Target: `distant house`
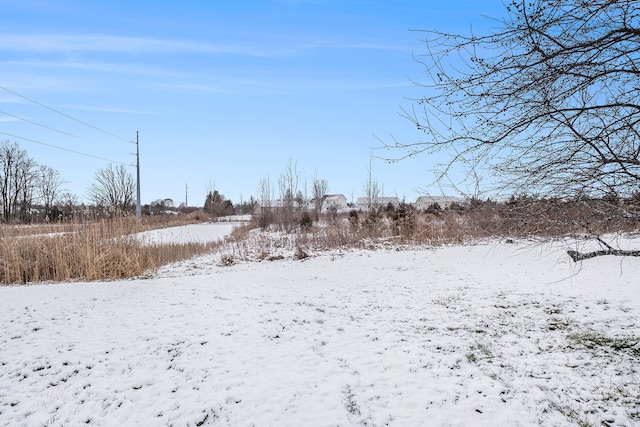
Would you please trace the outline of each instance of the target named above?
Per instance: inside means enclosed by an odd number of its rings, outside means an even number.
[[[400,200],[396,197],[374,197],[376,198],[358,197],[356,203],[357,209],[362,210],[369,210],[370,208],[374,208],[381,207],[386,208],[390,203],[396,209],[400,204]]]
[[[283,207],[284,205],[282,200],[257,200],[254,209],[254,214],[261,214],[267,211],[278,209]]]
[[[346,212],[349,208],[348,203],[346,197],[342,194],[336,194],[332,195],[328,195],[324,196],[323,201],[322,209],[321,213],[327,213],[331,211],[334,211],[338,213],[342,212]]]
[[[426,210],[436,202],[442,209],[446,209],[450,207],[454,203],[463,204],[465,200],[460,198],[451,196],[420,196],[413,205],[419,211]]]

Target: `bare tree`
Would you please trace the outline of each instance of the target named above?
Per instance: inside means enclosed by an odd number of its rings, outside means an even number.
[[[577,196],[602,200],[606,194],[614,194],[616,200],[629,199],[640,186],[640,84],[640,0],[545,0],[541,1],[511,0],[506,5],[506,18],[494,21],[492,31],[483,35],[459,35],[427,30],[427,54],[419,58],[426,70],[429,80],[421,85],[427,94],[403,113],[427,136],[423,141],[407,144],[396,142],[393,146],[403,150],[401,157],[442,150],[455,153],[443,175],[460,161],[481,162],[494,171],[501,188],[517,192],[527,192],[560,197]],[[640,218],[639,204],[618,203],[611,206],[620,218]],[[596,236],[605,247],[606,254],[633,255],[615,249]]]
[[[258,192],[259,220],[259,224],[262,229],[268,228],[271,223],[273,214],[272,210],[273,190],[270,178],[268,177],[261,179],[258,185]]]
[[[49,216],[54,202],[57,198],[62,186],[64,182],[59,171],[48,166],[41,165],[38,170],[38,179],[39,195],[45,209],[45,213],[47,220],[51,219]]]
[[[317,171],[314,175],[312,185],[312,196],[314,203],[314,210],[315,220],[318,221],[324,202],[326,196],[328,191],[328,184],[327,180],[318,178]]]
[[[77,195],[67,191],[66,191],[61,194],[57,196],[54,203],[58,206],[58,218],[54,219],[61,219],[65,217],[70,218],[74,218],[76,215],[76,213],[83,213],[79,208],[79,201]]]
[[[280,210],[280,224],[288,233],[292,230],[297,220],[296,211],[300,206],[300,202],[301,194],[298,189],[300,176],[301,175],[297,167],[297,162],[295,162],[291,159],[289,159],[285,172],[280,177],[278,181],[280,193],[280,197],[282,201],[282,207]]]
[[[34,196],[35,174],[36,162],[30,157],[26,151],[21,149],[17,143],[11,143],[7,141],[0,146],[0,197],[2,205],[2,216],[5,222],[16,221],[14,220],[28,221],[30,218],[30,211]]]
[[[34,203],[37,177],[36,170],[37,164],[33,158],[26,155],[18,161],[16,179],[16,185],[14,189],[15,198],[14,204],[17,208],[17,214],[20,221],[24,223],[31,222],[32,218],[31,209]]]
[[[373,173],[372,158],[371,156],[367,168],[367,172],[366,181],[364,182],[362,190],[367,201],[367,207],[369,210],[373,209],[377,205],[380,195],[380,187],[378,182]]]
[[[307,177],[304,178],[303,187],[303,191],[299,192],[301,196],[302,206],[303,211],[308,211],[309,207],[310,200],[309,199],[308,188],[308,184]]]
[[[135,183],[132,175],[128,172],[125,165],[114,166],[110,164],[108,167],[98,170],[95,175],[95,181],[91,186],[89,190],[89,195],[92,200],[97,206],[106,207],[110,209],[112,214],[119,214],[133,209],[135,201]]]

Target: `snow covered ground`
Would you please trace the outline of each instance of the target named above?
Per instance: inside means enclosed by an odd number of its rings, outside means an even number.
[[[239,226],[242,222],[212,222],[192,224],[181,226],[158,229],[137,233],[136,237],[144,242],[161,244],[170,243],[177,243],[181,244],[192,243],[201,243],[214,242],[225,239],[224,237],[229,236],[235,227]]]
[[[534,245],[520,242],[422,249],[327,252],[302,260],[248,262],[222,267],[216,254],[170,266],[151,278],[113,282],[55,284],[0,288],[0,425],[144,425],[335,426],[364,425],[421,426],[640,425],[640,259],[599,257],[574,266],[559,244]]]

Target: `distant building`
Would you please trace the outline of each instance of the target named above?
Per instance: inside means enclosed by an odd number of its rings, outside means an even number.
[[[346,197],[342,194],[324,195],[321,214],[326,214],[331,210],[335,210],[335,212],[340,213],[348,211],[349,209],[348,203]],[[273,211],[285,208],[288,204],[286,202],[280,199],[274,200],[260,200],[255,202],[254,209],[254,213],[257,214],[266,210],[271,210]],[[314,205],[313,200],[310,201],[310,205],[307,207],[308,203],[301,203],[297,200],[291,201],[293,209],[300,210],[306,207],[312,209]]]
[[[451,196],[420,196],[413,205],[419,211],[425,210],[431,206],[436,203],[443,209],[447,209],[454,203],[463,204],[465,200],[460,198]]]
[[[282,200],[258,200],[255,204],[253,213],[258,215],[268,211],[271,211],[280,208],[284,205]]]
[[[330,211],[335,210],[335,212],[339,213],[348,211],[349,209],[348,203],[346,197],[342,194],[335,194],[333,195],[328,195],[324,196],[323,204],[321,213],[327,213]]]
[[[396,209],[400,204],[400,200],[396,197],[377,197],[371,198],[363,197],[359,197],[356,201],[356,205],[357,209],[362,210],[368,210],[371,208],[375,208],[379,207],[386,208],[390,203]]]

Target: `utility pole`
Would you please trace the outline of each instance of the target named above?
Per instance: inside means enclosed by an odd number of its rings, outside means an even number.
[[[185,208],[188,208],[188,183],[186,183],[185,186]]]
[[[139,142],[139,138],[138,131],[136,131],[136,159],[137,177],[136,212],[136,218],[141,218],[141,207],[140,186],[140,169]]]

